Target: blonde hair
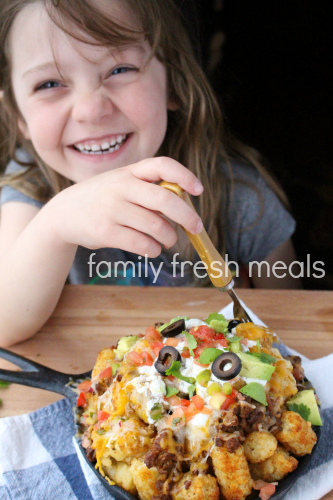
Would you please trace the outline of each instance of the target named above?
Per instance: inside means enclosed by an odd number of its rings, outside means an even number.
[[[0,84],[3,94],[0,110],[0,162],[4,168],[11,158],[22,164],[16,157],[17,147],[23,147],[33,159],[26,172],[1,178],[0,187],[8,183],[34,198],[44,202],[71,184],[70,180],[59,174],[45,164],[37,154],[30,142],[24,139],[17,125],[20,112],[15,101],[10,79],[10,58],[8,43],[11,26],[17,14],[27,5],[39,1],[45,6],[52,21],[64,31],[74,38],[87,43],[94,39],[96,44],[117,47],[138,42],[144,38],[151,44],[152,52],[166,67],[169,96],[178,106],[176,110],[168,112],[168,124],[165,138],[157,155],[169,156],[189,168],[201,181],[205,188],[199,202],[199,212],[214,243],[221,252],[225,252],[225,242],[221,213],[226,213],[228,196],[233,183],[230,159],[235,158],[256,168],[285,205],[287,201],[283,191],[262,165],[260,155],[253,149],[246,146],[226,132],[220,108],[204,73],[196,60],[179,12],[171,0],[123,0],[138,21],[139,30],[121,25],[98,9],[94,2],[87,0],[13,0],[9,2],[2,0],[0,8],[0,65],[1,69]],[[228,166],[228,174],[222,173],[221,162]],[[40,180],[37,184],[28,181],[32,176]]]

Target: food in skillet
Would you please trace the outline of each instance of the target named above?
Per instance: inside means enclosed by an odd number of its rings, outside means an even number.
[[[296,356],[283,357],[273,344],[276,335],[267,328],[235,320],[227,321],[221,314],[213,313],[205,321],[176,317],[167,324],[148,327],[144,335],[123,337],[116,348],[104,349],[99,354],[91,377],[79,385],[78,407],[82,432],[82,443],[89,459],[95,463],[101,474],[142,500],[161,500],[210,499],[243,500],[256,488],[261,498],[266,500],[274,493],[277,482],[297,468],[298,458],[311,453],[317,439],[311,425],[322,425],[314,391],[307,387],[300,358]]]

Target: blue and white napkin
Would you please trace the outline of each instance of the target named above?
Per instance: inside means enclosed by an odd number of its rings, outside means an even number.
[[[73,419],[70,402],[64,399],[31,414],[0,419],[0,500],[112,500],[112,496],[108,493],[87,465],[77,449],[73,436]],[[308,468],[284,498],[288,500],[317,500],[333,489],[333,354],[316,360],[310,360],[301,354],[306,375],[316,388],[321,404],[324,425],[322,431],[322,436],[315,455]],[[226,317],[232,317],[232,303],[221,311]],[[279,346],[283,354],[299,354],[283,345]],[[255,323],[263,324],[251,310],[247,310]]]

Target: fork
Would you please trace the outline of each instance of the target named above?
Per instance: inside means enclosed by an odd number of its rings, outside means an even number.
[[[222,292],[227,292],[233,301],[233,310],[234,318],[242,322],[252,322],[251,318],[241,304],[237,295],[234,290],[234,282],[230,270],[222,257],[213,244],[204,228],[203,229],[200,234],[193,235],[183,228],[185,232],[201,259],[207,265],[207,272],[212,283],[212,284]],[[176,194],[186,202],[191,208],[195,210],[188,193],[181,188],[178,184],[162,181],[159,185]],[[220,276],[216,276],[216,271],[219,271]]]

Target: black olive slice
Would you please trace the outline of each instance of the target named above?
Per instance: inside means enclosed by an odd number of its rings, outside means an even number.
[[[160,332],[163,336],[168,338],[177,336],[178,334],[182,333],[185,329],[185,321],[183,318],[172,323],[166,327],[162,330]]]
[[[171,367],[173,361],[181,361],[181,356],[178,350],[171,346],[164,346],[159,352],[159,354],[154,366],[155,366],[155,368],[160,374],[164,376],[166,375],[166,371]]]
[[[212,372],[218,379],[223,380],[229,380],[237,376],[241,370],[242,366],[240,359],[235,353],[229,352],[225,352],[216,358],[212,365]],[[232,366],[226,370],[224,369],[226,365],[230,364],[230,362]]]
[[[228,325],[228,332],[231,333],[232,329],[236,327],[237,325],[241,323],[241,321],[234,319],[235,320],[231,320]]]

